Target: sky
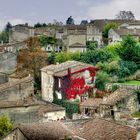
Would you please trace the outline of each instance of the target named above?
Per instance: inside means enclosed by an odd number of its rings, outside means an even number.
[[[131,10],[134,14],[136,18],[136,19],[140,19],[140,7],[139,9],[140,4],[140,0],[0,0],[0,30],[3,28],[8,21],[13,25],[26,23],[27,22],[31,25],[38,22],[44,23],[43,22],[47,23],[52,22],[53,22],[55,18],[57,21],[61,21],[65,23],[67,18],[71,16],[73,17],[76,23],[80,23],[81,20],[102,19],[106,19],[115,18],[115,15],[120,11],[124,10],[128,11]]]

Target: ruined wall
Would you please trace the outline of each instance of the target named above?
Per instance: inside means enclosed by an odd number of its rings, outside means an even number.
[[[23,100],[23,99],[28,97],[34,94],[33,79],[30,77],[26,77],[26,78],[19,80],[15,82],[8,82],[4,84],[1,84],[0,87],[0,101],[12,101]]]

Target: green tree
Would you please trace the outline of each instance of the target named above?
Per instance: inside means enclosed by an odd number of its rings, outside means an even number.
[[[106,83],[110,82],[109,81],[109,76],[106,72],[100,71],[99,71],[96,76],[97,77],[96,80],[96,87],[100,90],[104,91],[105,89]]]
[[[98,44],[98,42],[94,41],[88,41],[86,42],[87,50],[95,50],[97,48]]]
[[[104,38],[108,38],[108,33],[110,29],[114,29],[118,28],[119,24],[112,22],[111,23],[107,23],[104,27],[102,34]]]
[[[14,128],[14,126],[12,122],[8,116],[7,115],[4,115],[0,116],[0,137],[4,136],[5,135]]]
[[[9,37],[10,31],[12,27],[11,23],[9,22],[8,22],[5,27],[5,28],[0,34],[0,42],[7,43],[9,42]]]
[[[54,37],[50,37],[43,35],[42,36],[41,35],[39,39],[42,47],[48,47],[46,46],[51,45],[53,47],[53,51],[55,51],[55,47],[57,46],[58,40]]]
[[[140,66],[140,45],[138,41],[133,37],[132,36],[128,36],[124,38],[123,39],[121,43],[121,47],[118,49],[117,50],[119,54],[121,59],[125,61],[134,61],[138,66],[139,68]]]

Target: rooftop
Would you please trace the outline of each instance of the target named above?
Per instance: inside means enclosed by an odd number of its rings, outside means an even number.
[[[136,137],[137,133],[136,129],[128,126],[117,123],[113,121],[109,121],[104,119],[98,118],[87,121],[81,125],[83,126],[78,127],[80,128],[75,128],[75,130],[79,136],[86,139],[87,140],[136,140]]]
[[[96,107],[94,108],[99,107],[100,103],[101,105],[102,99],[100,98],[90,98],[86,100],[80,104],[80,106],[89,107]]]
[[[122,28],[118,29],[113,29],[115,32],[121,36],[131,35],[135,36],[139,36],[140,34],[140,29],[131,29]]]
[[[72,137],[75,135],[71,132],[72,131],[68,129],[63,123],[59,122],[46,122],[48,123],[40,124],[36,124],[38,123],[32,124],[21,125],[18,127],[28,140],[58,140],[70,137]]]
[[[113,93],[108,96],[103,98],[103,102],[101,104],[111,105],[115,105],[118,101],[120,101],[125,98],[129,96],[134,95],[133,92],[134,94],[134,90],[128,90],[124,88],[120,88],[118,89]]]
[[[54,65],[50,65],[43,68],[41,70],[45,72],[51,72],[55,75],[53,76],[61,77],[66,76],[68,73],[68,69],[70,68],[72,73],[79,70],[86,68],[90,66],[91,67],[93,67],[93,65],[86,64],[81,62],[75,61],[68,61],[60,64]],[[96,68],[95,69],[96,71]]]

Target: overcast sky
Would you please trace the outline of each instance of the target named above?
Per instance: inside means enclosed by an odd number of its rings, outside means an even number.
[[[51,22],[55,19],[59,21],[61,21],[65,23],[66,19],[71,15],[75,19],[76,23],[79,23],[82,19],[86,19],[88,20],[93,19],[110,18],[114,18],[117,13],[121,10],[130,10],[134,13],[136,18],[140,20],[140,0],[0,0],[0,29],[9,21],[14,25],[16,24],[28,22],[29,24],[33,24],[37,22],[47,22],[45,23]]]

